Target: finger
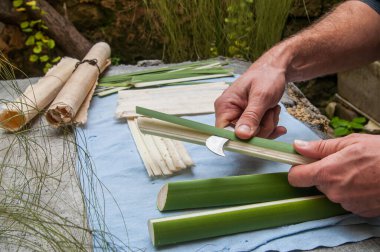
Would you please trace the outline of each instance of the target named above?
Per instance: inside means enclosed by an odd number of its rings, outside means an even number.
[[[227,94],[221,96],[216,100],[214,104],[216,121],[215,122],[215,126],[220,128],[224,128],[225,127],[232,121],[237,120],[240,116],[243,110],[237,105],[240,101],[236,96]]]
[[[270,139],[275,139],[287,133],[287,129],[286,128],[282,126],[278,126],[267,138]]]
[[[240,110],[236,109],[225,110],[227,112],[216,114],[215,119],[215,126],[219,128],[223,128],[227,126],[233,121],[240,116],[241,113]]]
[[[255,94],[251,94],[249,99],[249,103],[240,117],[237,123],[237,129],[235,132],[238,137],[242,139],[248,139],[252,137],[258,133],[258,129],[261,121],[264,115],[270,107],[269,106],[270,101],[268,96],[260,97],[255,97]]]
[[[329,185],[334,178],[334,177],[329,176],[328,172],[334,169],[335,167],[340,165],[339,158],[341,157],[337,154],[333,154],[325,158],[309,164],[293,166],[289,171],[288,176],[289,183],[294,186],[299,187],[303,187],[320,186],[322,189],[325,185]]]
[[[277,105],[274,109],[275,113],[274,114],[273,123],[275,126],[275,127],[277,126],[279,122],[279,118],[281,110],[281,106]]]
[[[300,154],[305,156],[308,157],[316,159],[320,159],[337,152],[342,149],[352,144],[354,142],[349,138],[339,138],[341,139],[337,139],[321,140],[308,142],[300,140],[295,140],[294,143],[294,147],[296,151]]]
[[[261,122],[259,132],[255,135],[258,137],[267,138],[275,129],[274,120],[275,114],[275,110],[273,109],[269,109],[265,114]]]

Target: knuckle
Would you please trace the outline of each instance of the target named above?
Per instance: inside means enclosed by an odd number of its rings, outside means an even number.
[[[261,90],[263,91],[259,91],[254,95],[257,97],[262,101],[266,101],[267,102],[272,100],[273,96],[271,93],[265,90]]]
[[[319,185],[324,185],[328,184],[328,175],[325,169],[321,167],[321,168],[315,170],[314,179],[314,184]]]
[[[363,151],[363,147],[364,148],[366,147],[359,145],[361,144],[355,144],[350,146],[349,146],[347,150],[348,150],[348,152],[349,156],[353,157],[357,157],[360,156]]]
[[[260,122],[259,115],[254,111],[246,111],[242,114],[241,118],[246,119],[250,121],[252,121],[257,124],[261,123]]]
[[[362,134],[357,133],[353,133],[347,136],[350,138],[355,138],[353,139],[358,138],[362,136]]]
[[[319,140],[316,144],[316,148],[317,152],[322,153],[326,152],[327,148],[327,141],[321,140]]]

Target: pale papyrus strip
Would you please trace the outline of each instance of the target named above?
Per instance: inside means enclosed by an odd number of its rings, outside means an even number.
[[[57,127],[65,125],[70,125],[75,123],[75,118],[79,110],[91,91],[92,91],[97,80],[101,72],[109,63],[109,59],[111,54],[111,50],[108,44],[103,42],[101,42],[94,45],[87,54],[80,65],[79,65],[51,105],[46,114],[46,118],[50,125]],[[83,62],[87,60],[91,61],[96,60],[97,65],[93,65],[88,62]]]
[[[175,172],[193,166],[193,162],[189,162],[190,157],[182,143],[174,140],[142,134],[137,125],[137,118],[129,118],[127,121],[138,151],[149,176],[162,176],[171,175]]]
[[[169,87],[119,91],[118,100],[118,105],[116,111],[116,118],[131,118],[137,116],[135,109],[136,106],[140,106],[170,114],[177,115],[188,115],[214,113],[214,102],[229,86],[224,82],[216,82],[207,84],[189,85]]]
[[[10,102],[6,104],[0,113],[0,127],[12,132],[15,132],[21,129],[27,123],[31,120],[53,101],[73,72],[78,61],[77,59],[65,57],[55,66],[49,70],[45,76],[40,79],[36,84],[30,85],[20,97],[13,102]]]

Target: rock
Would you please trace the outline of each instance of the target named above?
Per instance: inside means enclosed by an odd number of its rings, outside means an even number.
[[[380,60],[367,66],[360,67],[360,68],[344,72],[338,74],[338,94],[346,100],[360,111],[372,118],[378,122],[380,122],[380,102],[379,98],[380,94]]]
[[[164,63],[163,62],[162,60],[140,60],[142,61],[138,61],[137,64],[138,67],[156,66]]]
[[[380,126],[376,123],[370,120],[369,120],[367,124],[364,127],[364,131],[368,133],[375,134],[380,134]]]
[[[348,108],[347,108],[341,104],[338,103],[336,106],[336,108],[335,115],[345,120],[350,121],[355,118],[360,116],[359,114],[352,110]]]
[[[290,98],[288,94],[285,92],[282,97],[281,100],[281,101],[285,107],[292,107],[296,105],[296,102]]]
[[[337,104],[336,102],[331,102],[326,106],[325,110],[327,117],[331,119],[333,117],[334,117]]]

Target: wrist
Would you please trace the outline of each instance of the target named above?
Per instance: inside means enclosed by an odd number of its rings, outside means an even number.
[[[270,49],[266,52],[258,59],[253,63],[249,70],[253,69],[252,70],[263,67],[267,68],[276,69],[276,71],[284,74],[286,82],[290,82],[294,80],[296,73],[295,68],[292,67],[294,61],[296,57],[296,46],[294,45],[293,38],[291,38],[281,42]]]

